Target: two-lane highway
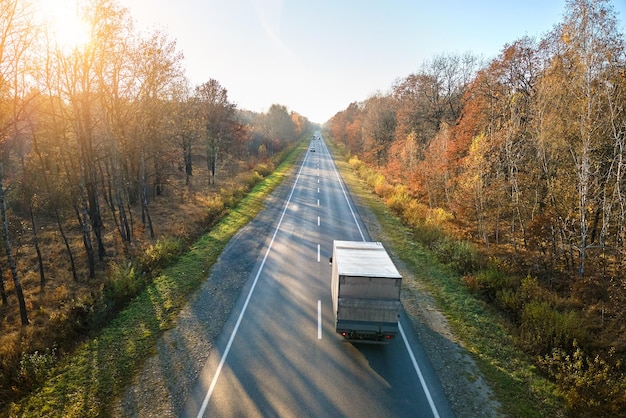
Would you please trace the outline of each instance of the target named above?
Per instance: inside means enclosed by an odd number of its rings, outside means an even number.
[[[257,237],[268,244],[260,255],[241,254],[241,257],[258,257],[258,267],[253,273],[202,372],[192,396],[187,403],[183,415],[190,417],[320,417],[343,416],[366,417],[449,417],[453,415],[437,379],[405,317],[401,317],[401,335],[388,345],[355,345],[346,342],[334,332],[330,287],[331,270],[328,261],[334,240],[370,240],[323,141],[318,132],[296,173],[296,178],[271,237]]]

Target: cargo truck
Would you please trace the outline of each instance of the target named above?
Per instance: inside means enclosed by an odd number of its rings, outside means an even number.
[[[382,244],[378,242],[364,242],[335,240],[333,244],[331,289],[336,331],[350,341],[372,341],[385,342],[395,337],[398,332],[398,322],[401,305],[400,294],[402,278]]]

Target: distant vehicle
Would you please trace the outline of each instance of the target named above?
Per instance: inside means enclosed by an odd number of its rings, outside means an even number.
[[[310,152],[315,152],[315,148],[310,148]]]
[[[385,341],[394,338],[398,332],[398,323],[401,304],[400,295],[402,278],[382,244],[378,242],[335,241],[333,245],[331,289],[336,331],[350,341]]]

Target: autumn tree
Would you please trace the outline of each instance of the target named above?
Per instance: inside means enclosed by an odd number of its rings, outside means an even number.
[[[393,97],[381,94],[377,94],[369,98],[365,104],[363,117],[362,130],[364,149],[365,154],[371,156],[370,159],[376,163],[379,168],[387,163],[387,152],[394,139],[396,124],[396,112],[397,102]]]
[[[349,152],[357,154],[361,152],[363,148],[361,122],[362,124],[363,106],[356,102],[352,102],[346,109],[336,114],[330,121],[330,130],[336,141],[344,144]]]
[[[269,109],[262,119],[263,128],[262,128],[267,139],[267,145],[271,156],[274,152],[278,152],[294,140],[297,134],[296,131],[296,126],[286,107],[282,105],[273,104]]]
[[[545,160],[549,178],[569,181],[570,188],[552,188],[561,221],[559,227],[563,233],[564,243],[572,254],[577,254],[577,273],[580,278],[585,275],[589,250],[605,246],[609,231],[606,226],[610,220],[607,211],[611,205],[605,205],[604,199],[615,195],[614,161],[616,156],[610,109],[615,98],[607,95],[607,80],[613,80],[623,67],[623,40],[616,28],[616,19],[607,1],[573,0],[568,2],[568,12],[563,22],[545,39],[543,46],[553,54],[541,80],[539,104],[543,120],[539,138],[542,153],[546,156]]]
[[[410,135],[414,137],[420,146],[417,157],[422,158],[421,154],[429,142],[438,132],[442,124],[453,126],[461,114],[466,99],[465,92],[470,83],[473,79],[478,68],[478,58],[469,53],[461,55],[439,55],[423,64],[420,71],[397,81],[393,87],[392,94],[398,103],[397,120],[397,139],[401,140]]]
[[[207,165],[209,173],[209,184],[215,184],[218,158],[222,150],[224,143],[228,138],[232,130],[235,114],[235,105],[229,101],[227,89],[222,87],[216,79],[211,79],[195,88],[195,97],[198,115],[201,126],[200,134],[205,144],[206,151]]]
[[[36,35],[31,15],[25,4],[18,0],[8,0],[0,3],[0,208],[4,247],[19,306],[21,322],[23,326],[28,325],[29,321],[23,292],[13,252],[13,244],[9,226],[9,221],[7,207],[7,181],[10,177],[11,157],[14,148],[18,143],[22,134],[25,104],[27,75],[29,70],[30,48],[34,41]],[[7,302],[3,282],[0,288],[3,303]]]

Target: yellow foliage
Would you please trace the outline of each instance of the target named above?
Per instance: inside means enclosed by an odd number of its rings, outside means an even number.
[[[438,208],[430,209],[426,218],[426,224],[442,226],[453,219],[453,214],[449,212],[442,208]]]

